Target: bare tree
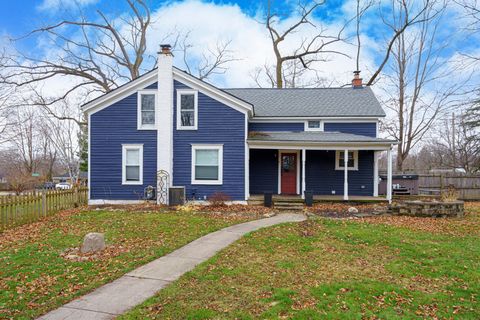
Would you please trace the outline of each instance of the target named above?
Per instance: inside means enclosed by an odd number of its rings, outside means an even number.
[[[31,176],[38,169],[39,159],[38,155],[40,146],[38,142],[39,134],[38,118],[33,108],[28,108],[26,109],[16,109],[15,116],[16,125],[11,127],[12,135],[9,142],[13,146],[19,160],[19,162],[24,173]]]
[[[183,35],[178,34],[174,45],[174,51],[179,52],[183,61],[187,72],[198,77],[199,79],[204,80],[214,75],[223,74],[227,71],[226,66],[231,62],[240,60],[234,57],[231,50],[229,48],[231,44],[232,40],[224,41],[218,40],[214,48],[208,48],[202,52],[199,61],[193,64],[191,60],[192,55],[191,51],[196,48],[189,42],[190,32],[188,32]]]
[[[45,113],[43,130],[48,133],[46,139],[51,146],[56,156],[56,159],[64,170],[68,173],[71,181],[75,182],[79,175],[80,167],[79,155],[80,149],[80,144],[78,140],[81,128],[74,121],[64,120],[63,121],[53,117],[50,117]],[[63,108],[59,108],[58,112],[60,116],[73,113],[67,104],[63,104]]]
[[[459,6],[463,8],[465,13],[465,17],[467,20],[465,24],[465,28],[468,30],[476,32],[480,29],[480,2],[477,0],[454,0]]]
[[[437,131],[431,144],[431,148],[435,150],[436,157],[442,159],[442,167],[455,169],[460,168],[464,169],[468,173],[474,173],[480,171],[480,139],[478,139],[478,131],[470,126],[467,123],[464,115],[458,116],[453,115],[452,118],[445,119],[438,131]]]
[[[361,45],[361,35],[360,31],[361,27],[361,22],[363,17],[366,13],[374,4],[374,0],[368,0],[364,1],[360,0],[356,0],[356,13],[355,17],[356,25],[355,24],[356,32],[357,47],[356,58],[356,71],[360,71],[360,65]]]
[[[388,41],[382,61],[377,69],[373,73],[367,83],[368,86],[374,84],[377,78],[381,73],[387,64],[389,60],[395,45],[400,37],[405,33],[405,31],[415,25],[424,24],[430,20],[435,19],[438,15],[444,11],[446,4],[445,0],[422,0],[418,1],[408,0],[392,0],[390,6],[386,6],[391,11],[390,14],[386,13],[380,8],[380,15],[384,23],[392,32],[392,34]]]
[[[16,86],[27,91],[30,97],[28,101],[30,105],[41,106],[52,116],[62,120],[72,120],[81,125],[86,124],[80,119],[66,114],[60,115],[55,112],[56,103],[68,103],[71,96],[80,97],[86,102],[94,95],[109,92],[125,82],[135,79],[154,66],[157,57],[147,56],[147,36],[152,24],[151,10],[145,0],[125,0],[129,11],[125,14],[114,17],[100,10],[96,10],[96,17],[88,18],[79,10],[72,15],[79,19],[67,19],[54,24],[35,29],[23,37],[14,40],[14,42],[38,37],[49,44],[49,55],[36,54],[31,52],[18,51],[14,54],[3,54],[4,72],[0,74],[0,83]],[[204,59],[196,69],[202,78],[225,71],[225,64],[232,60],[228,50],[228,42],[204,55]],[[43,87],[50,79],[69,78],[71,85],[61,92],[56,94],[48,94]],[[174,31],[167,31],[164,36],[170,38],[181,37]],[[184,42],[185,61],[188,61],[187,55],[189,46]]]
[[[342,41],[342,34],[345,27],[343,27],[335,34],[328,33],[321,25],[316,26],[312,21],[312,15],[326,2],[322,1],[313,1],[305,4],[301,0],[297,5],[296,10],[298,14],[299,18],[284,30],[280,30],[279,24],[281,15],[273,10],[270,0],[268,0],[267,7],[266,17],[264,23],[268,31],[275,56],[274,68],[266,67],[263,70],[272,85],[278,88],[284,88],[289,82],[285,79],[297,78],[290,81],[289,85],[295,85],[298,81],[298,77],[301,73],[299,66],[305,69],[309,69],[314,62],[325,61],[328,59],[327,54],[338,54],[346,56],[347,55],[332,48],[332,44]],[[304,26],[314,27],[316,30],[316,34],[310,38],[303,38],[296,49],[288,53],[282,52],[281,45],[288,38],[290,38]],[[262,69],[257,69],[253,77],[257,79]],[[288,68],[289,74],[285,73],[285,64],[289,64]]]
[[[454,100],[455,96],[463,86],[463,82],[459,81],[442,86],[441,82],[451,75],[452,71],[447,62],[441,59],[441,54],[446,45],[445,43],[440,43],[437,38],[437,29],[440,23],[439,12],[431,7],[423,12],[419,19],[418,29],[401,33],[394,42],[391,52],[394,60],[389,64],[390,72],[385,77],[387,84],[383,89],[387,98],[384,102],[385,106],[393,116],[383,123],[383,129],[399,142],[397,149],[396,170],[403,171],[404,162],[416,145],[421,141],[440,115],[447,111],[449,107],[454,106]],[[395,13],[399,17],[395,17],[391,20],[402,21],[407,12],[401,11],[407,8],[401,5],[402,10]]]

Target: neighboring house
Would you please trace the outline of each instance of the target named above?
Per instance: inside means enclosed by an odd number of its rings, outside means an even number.
[[[378,153],[388,151],[390,177],[392,160],[391,148],[394,141],[378,138],[378,122],[385,114],[370,88],[362,86],[357,72],[352,86],[341,88],[309,89],[219,89],[173,66],[169,46],[162,46],[157,68],[107,94],[84,105],[83,110],[88,115],[89,135],[89,203],[128,203],[142,199],[146,186],[157,186],[157,172],[168,176],[168,180],[162,180],[165,185],[185,187],[187,199],[203,200],[217,192],[227,194],[231,200],[244,201],[252,195],[265,193],[303,195],[306,190],[318,195],[335,195],[347,201],[351,196],[378,196]]]
[[[63,174],[58,176],[54,176],[53,175],[52,180],[54,183],[65,182],[72,183],[72,180],[69,173],[65,173]],[[88,180],[88,173],[86,172],[80,172],[78,178],[74,180],[76,180],[80,185],[86,185]]]

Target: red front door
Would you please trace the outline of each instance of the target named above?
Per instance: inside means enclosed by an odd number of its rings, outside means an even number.
[[[297,176],[297,153],[281,153],[281,194],[296,194]]]

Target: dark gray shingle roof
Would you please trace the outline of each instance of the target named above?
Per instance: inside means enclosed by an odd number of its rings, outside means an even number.
[[[247,140],[252,141],[267,141],[290,142],[320,142],[318,143],[327,142],[362,142],[385,143],[393,143],[396,141],[385,139],[338,132],[262,132],[260,133],[252,133]]]
[[[358,89],[354,89],[350,87],[344,88],[299,88],[287,89],[265,88],[225,89],[223,90],[254,105],[255,117],[312,117],[316,116],[323,117],[350,117],[354,116],[363,117],[381,117],[386,116],[370,87],[365,87]]]

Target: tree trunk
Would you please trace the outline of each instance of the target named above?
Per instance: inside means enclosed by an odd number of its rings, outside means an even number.
[[[397,145],[397,149],[396,166],[396,171],[399,172],[403,172],[403,164],[405,159],[404,155],[402,151],[402,147],[401,143]]]
[[[282,66],[282,62],[277,60],[276,69],[276,84],[277,88],[283,88],[283,83]]]

